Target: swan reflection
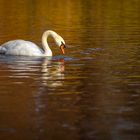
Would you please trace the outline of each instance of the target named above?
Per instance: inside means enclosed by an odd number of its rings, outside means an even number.
[[[38,84],[38,86],[43,86],[54,87],[61,86],[63,83],[65,67],[64,66],[64,60],[63,58],[54,60],[53,59],[52,57],[43,58],[33,57],[16,57],[10,56],[7,58],[3,58],[2,64],[3,62],[6,68],[7,66],[8,68],[9,73],[10,71],[9,78],[13,79],[12,78],[16,79],[16,83],[21,81],[19,80],[21,80],[25,82],[27,81],[27,78],[33,81],[31,81],[34,85]]]
[[[42,84],[45,86],[53,87],[62,86],[64,77],[64,73],[65,69],[64,64],[64,59],[61,59],[61,60],[53,62],[53,66],[52,63],[52,61],[44,60],[43,64],[42,62],[42,66],[41,73],[42,71],[41,78]]]

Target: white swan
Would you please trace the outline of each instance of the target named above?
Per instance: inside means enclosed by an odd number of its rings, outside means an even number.
[[[9,41],[5,43],[0,46],[0,54],[9,55],[15,55],[32,56],[52,56],[52,52],[47,42],[47,40],[48,36],[52,36],[54,38],[56,45],[60,47],[62,54],[64,54],[65,43],[64,39],[55,32],[50,30],[46,31],[45,31],[42,36],[42,43],[44,50],[43,50],[37,46],[37,45],[32,42],[23,40],[15,40]]]

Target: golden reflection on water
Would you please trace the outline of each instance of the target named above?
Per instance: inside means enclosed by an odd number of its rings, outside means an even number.
[[[0,139],[24,140],[27,139],[77,139],[113,139],[126,140],[139,139],[139,127],[140,129],[139,112],[140,74],[139,67],[140,63],[139,59],[140,31],[140,2],[137,0],[129,0],[125,1],[119,0],[109,0],[101,1],[89,0],[85,1],[81,0],[30,0],[18,1],[14,0],[10,1],[0,0],[0,43],[10,40],[19,38],[33,41],[41,46],[41,36],[44,31],[50,29],[54,30],[60,34],[65,40],[68,46],[64,60],[60,60],[58,56],[58,48],[52,47],[55,57],[51,60],[34,60],[22,59],[14,57],[0,57]],[[53,41],[49,40],[52,46]]]

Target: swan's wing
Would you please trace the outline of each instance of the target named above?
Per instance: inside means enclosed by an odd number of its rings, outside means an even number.
[[[0,53],[3,53],[9,55],[7,54],[12,55],[22,55],[35,56],[39,56],[43,54],[43,50],[41,49],[35,44],[29,41],[19,40],[12,40],[14,41],[9,41],[1,45]]]

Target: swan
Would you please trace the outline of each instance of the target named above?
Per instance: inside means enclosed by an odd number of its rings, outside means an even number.
[[[27,56],[52,56],[52,52],[48,44],[47,40],[48,36],[49,36],[53,37],[57,46],[59,46],[62,53],[63,54],[65,54],[64,47],[65,49],[65,42],[63,38],[55,32],[51,30],[47,30],[49,31],[45,31],[42,36],[42,43],[43,49],[42,49],[32,42],[23,40],[15,40],[9,41],[5,43],[0,46],[0,54],[8,55],[12,55]]]

